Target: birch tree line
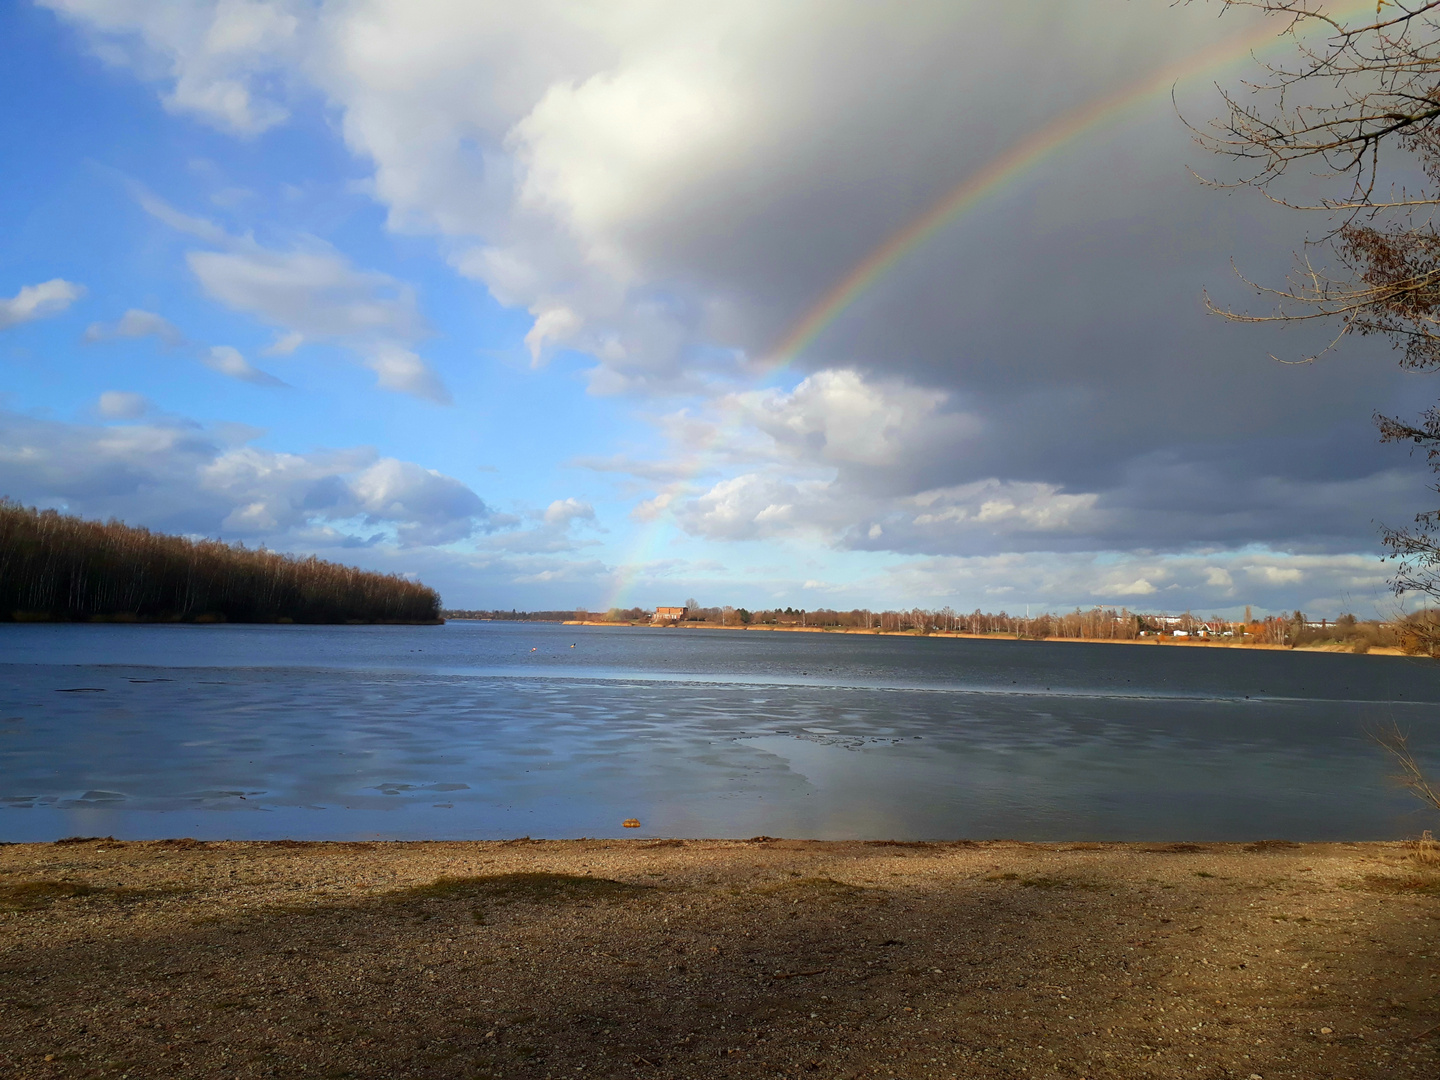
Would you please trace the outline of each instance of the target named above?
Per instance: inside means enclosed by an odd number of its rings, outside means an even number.
[[[396,575],[383,575],[309,557],[304,558],[210,540],[193,540],[110,522],[88,521],[52,510],[39,511],[0,498],[0,620],[205,621],[327,623],[360,622],[433,622],[439,620],[440,596],[431,588]]]

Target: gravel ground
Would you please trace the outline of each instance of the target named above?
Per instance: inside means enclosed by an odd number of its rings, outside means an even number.
[[[760,1077],[1054,1077],[1425,1078],[1440,1077],[1440,969],[1436,963],[1440,870],[1403,844],[1101,845],[819,843],[758,838],[751,841],[610,841],[330,844],[77,841],[0,847],[0,1075],[18,1077]]]

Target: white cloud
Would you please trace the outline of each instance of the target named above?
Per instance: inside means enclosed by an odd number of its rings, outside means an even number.
[[[397,345],[382,342],[371,347],[364,363],[376,373],[378,385],[385,389],[405,393],[443,405],[453,404],[453,399],[448,390],[416,353]]]
[[[1356,468],[1344,479],[1278,476],[1240,444],[1212,443],[1204,455],[1181,456],[1163,444],[1135,454],[1130,467],[1087,490],[1045,480],[990,475],[960,483],[934,483],[957,473],[1006,463],[993,447],[1023,447],[1030,438],[1048,438],[956,406],[956,395],[847,369],[817,371],[792,388],[723,395],[708,404],[655,418],[670,451],[659,461],[639,462],[623,456],[586,462],[593,468],[618,471],[661,490],[644,496],[631,515],[645,522],[668,512],[690,534],[716,540],[808,537],[841,548],[916,554],[980,554],[1006,550],[1186,550],[1208,545],[1235,548],[1262,539],[1307,549],[1356,550],[1373,542],[1375,520],[1406,520],[1406,507],[1425,500],[1423,476],[1412,468]]]
[[[253,136],[284,121],[290,112],[262,88],[265,77],[286,60],[299,54],[300,18],[286,10],[291,5],[253,0],[218,0],[214,3],[153,4],[145,0],[36,0],[94,32],[95,52],[109,63],[131,67],[144,76],[165,78],[170,86],[162,97],[167,109],[192,114],[239,135]]]
[[[824,522],[815,519],[825,500],[826,485],[815,481],[795,483],[777,477],[751,473],[720,481],[704,492],[688,499],[676,512],[677,519],[689,533],[713,539],[735,540],[813,533],[823,528]]]
[[[834,545],[896,550],[949,550],[980,545],[991,549],[1028,536],[1035,543],[1094,532],[1102,516],[1097,492],[1066,493],[1056,484],[988,478],[965,484],[929,487],[925,482],[940,463],[965,455],[987,431],[979,416],[953,408],[952,395],[846,370],[814,372],[789,391],[776,389],[723,396],[700,414],[684,412],[661,418],[662,430],[679,455],[690,455],[694,473],[744,469],[697,492],[681,481],[639,506],[636,516],[650,519],[669,507],[683,528],[696,535],[731,540],[783,536],[819,537]],[[642,466],[619,464],[638,476],[648,475]]]
[[[583,538],[579,535],[582,528],[598,529],[596,511],[590,503],[573,497],[553,501],[543,510],[530,510],[522,516],[534,524],[529,527],[500,532],[483,540],[480,545],[487,550],[524,554],[555,554],[574,551],[581,547],[592,546],[598,542],[593,536]],[[517,525],[521,518],[515,518]]]
[[[772,390],[735,394],[721,403],[738,414],[739,419],[773,438],[779,447],[813,463],[881,468],[901,465],[905,457],[935,452],[945,445],[951,449],[979,435],[984,427],[977,416],[943,410],[951,396],[942,391],[924,389],[896,381],[869,379],[855,370],[823,370],[810,375],[789,392]]]
[[[643,500],[635,506],[631,513],[632,519],[638,523],[647,524],[658,520],[671,506],[678,494],[676,491],[663,491],[648,499]]]
[[[1106,594],[1116,597],[1137,597],[1153,595],[1157,590],[1146,578],[1139,578],[1127,584],[1096,590],[1102,595]]]
[[[84,287],[60,278],[56,278],[39,284],[23,286],[15,296],[8,298],[0,297],[0,331],[23,323],[61,313],[85,293]]]
[[[276,340],[263,352],[267,355],[290,355],[307,341],[339,344],[375,373],[378,387],[450,405],[449,390],[410,346],[430,332],[411,287],[387,275],[359,269],[331,246],[311,236],[289,250],[268,249],[248,237],[234,237],[206,220],[186,215],[142,190],[137,193],[146,211],[170,226],[220,248],[187,252],[187,264],[207,295],[231,309],[251,315],[277,332]],[[250,382],[279,384],[279,380],[252,367],[232,347],[222,346],[205,351],[205,362],[219,371]]]
[[[546,509],[543,515],[544,524],[553,527],[567,527],[576,521],[595,521],[595,510],[591,504],[571,497],[563,500],[555,500]]]
[[[926,528],[974,525],[993,530],[1020,529],[1039,532],[1091,532],[1098,497],[1095,493],[1065,494],[1052,484],[1013,482],[991,479],[970,484],[922,492],[901,504],[916,511],[909,521],[912,526]]]
[[[160,315],[139,309],[128,309],[116,323],[91,323],[84,336],[85,340],[92,343],[121,339],[134,339],[153,336],[168,347],[185,349],[198,357],[205,366],[218,373],[237,380],[265,386],[286,386],[283,381],[251,365],[238,350],[230,346],[205,346],[189,341],[177,327]]]
[[[100,415],[109,419],[136,419],[144,415],[150,408],[150,402],[141,394],[123,391],[104,391],[99,396],[96,408]]]
[[[412,543],[446,543],[469,536],[474,530],[475,522],[487,513],[485,504],[464,484],[435,470],[425,469],[413,463],[386,458],[375,462],[357,476],[351,486],[362,511],[372,520],[398,522],[401,538]]]
[[[237,349],[229,346],[214,346],[205,351],[203,362],[211,369],[235,379],[260,385],[281,386],[285,385],[281,380],[252,366]]]
[[[387,275],[356,270],[341,254],[315,241],[311,247],[282,252],[247,243],[225,251],[192,251],[186,261],[207,294],[232,309],[245,312],[289,334],[297,333],[308,339],[354,339],[374,336],[409,341],[427,330],[416,308],[413,290]]]
[[[523,339],[531,356],[532,366],[541,366],[547,346],[553,342],[563,342],[573,337],[574,333],[584,324],[581,318],[564,305],[533,310],[535,317],[533,325]]]
[[[132,193],[142,208],[157,220],[177,231],[214,245],[222,245],[230,242],[230,236],[222,227],[207,219],[184,213],[139,185],[132,185]]]
[[[1300,568],[1291,566],[1264,565],[1260,566],[1247,567],[1246,570],[1251,577],[1266,584],[1275,585],[1287,585],[1298,584],[1303,580],[1304,574]]]
[[[646,502],[649,515],[673,504],[677,521],[690,533],[712,539],[740,540],[780,536],[817,536],[834,545],[887,550],[1006,547],[1028,540],[1028,546],[1046,545],[1045,537],[1087,535],[1095,530],[1097,495],[1060,493],[1053,485],[1016,483],[994,479],[902,497],[873,492],[841,480],[792,479],[774,472],[748,473],[716,482],[708,490],[678,499],[673,492],[662,503]]]
[[[188,344],[185,337],[173,324],[158,314],[138,309],[129,309],[114,323],[93,323],[87,328],[84,337],[87,342],[100,342],[117,338],[137,338],[153,336],[167,346],[178,347]]]
[[[1229,571],[1221,567],[1207,567],[1205,583],[1211,587],[1224,590],[1232,590],[1234,585],[1233,579]]]
[[[304,343],[304,335],[296,331],[292,331],[283,335],[269,346],[262,350],[262,354],[268,356],[289,356]]]

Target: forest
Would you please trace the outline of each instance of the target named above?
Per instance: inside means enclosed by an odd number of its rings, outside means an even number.
[[[367,623],[434,623],[440,621],[440,597],[433,589],[399,576],[374,573],[310,557],[304,558],[212,540],[194,540],[132,527],[117,521],[98,522],[0,499],[0,621],[222,622]]]

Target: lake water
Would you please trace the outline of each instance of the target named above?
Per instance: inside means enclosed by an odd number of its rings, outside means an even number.
[[[1398,722],[1428,766],[1440,771],[1440,665],[1403,658],[1233,650],[462,622],[434,627],[0,625],[0,841],[48,840],[72,834],[144,838],[474,838],[616,836],[1203,840],[1396,838],[1436,824],[1412,797],[1386,784],[1390,766],[1365,729]]]

